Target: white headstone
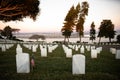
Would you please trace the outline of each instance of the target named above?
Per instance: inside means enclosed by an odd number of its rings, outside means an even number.
[[[95,47],[95,46],[91,46],[91,50],[96,48]]]
[[[84,47],[83,45],[80,49],[80,53],[84,53]]]
[[[67,49],[66,53],[66,57],[69,58],[73,57],[72,56],[72,49]]]
[[[5,52],[6,50],[6,45],[2,45],[2,52]]]
[[[98,54],[102,51],[102,47],[97,47],[99,48],[96,48]]]
[[[90,45],[89,45],[87,46],[86,47],[87,51],[90,51]]]
[[[32,46],[32,51],[34,52],[38,51],[36,50],[37,48],[37,46],[35,45]]]
[[[72,72],[73,76],[75,74],[85,74],[85,56],[80,54],[75,54],[77,55],[73,55],[72,60]]]
[[[116,54],[116,48],[110,48],[110,52],[113,54]]]
[[[44,48],[41,48],[41,56],[43,57],[47,57],[47,51],[46,47],[42,47]]]
[[[29,54],[27,53],[23,53],[21,54],[17,54],[16,57],[16,61],[17,73],[29,73],[30,71],[30,67]]]
[[[52,47],[50,46],[48,46],[48,52],[51,53],[52,53]]]
[[[96,49],[92,49],[91,52],[91,58],[97,58],[97,50]]]
[[[116,53],[116,59],[120,59],[120,50],[117,50]]]
[[[21,46],[18,44],[16,49],[16,53],[19,54],[23,53],[22,50]]]

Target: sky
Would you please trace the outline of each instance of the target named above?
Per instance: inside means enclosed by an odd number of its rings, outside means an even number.
[[[99,27],[102,20],[106,19],[110,19],[115,26],[115,30],[120,30],[120,0],[40,0],[40,4],[39,6],[41,10],[39,16],[38,14],[37,19],[38,20],[34,21],[28,17],[23,19],[23,21],[16,21],[4,22],[0,21],[0,29],[3,29],[4,27],[9,25],[10,26],[13,28],[17,28],[20,29],[20,32],[60,32],[63,25],[64,20],[66,16],[66,15],[70,9],[72,5],[76,6],[78,3],[79,1],[80,5],[83,1],[87,1],[89,3],[89,7],[88,16],[86,16],[86,19],[84,25],[84,31],[88,31],[90,30],[90,26],[93,21],[94,21],[96,30],[98,30]]]

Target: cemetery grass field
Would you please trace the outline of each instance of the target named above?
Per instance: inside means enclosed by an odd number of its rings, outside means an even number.
[[[29,73],[24,74],[18,73],[17,74],[16,67],[16,61],[15,57],[16,53],[16,48],[17,44],[16,44],[11,48],[6,51],[7,52],[2,52],[0,48],[0,80],[120,80],[120,60],[116,59],[114,54],[110,53],[109,49],[106,49],[109,47],[103,47],[103,51],[99,54],[97,59],[92,59],[90,53],[90,51],[85,50],[84,56],[85,54],[86,58],[86,71],[85,75],[72,75],[72,58],[67,58],[66,59],[65,54],[62,48],[62,45],[59,45],[52,53],[48,53],[48,57],[41,57],[40,53],[40,49],[38,48],[37,47],[37,52],[34,53],[30,50],[22,46],[22,43],[21,45],[23,49],[23,52],[28,53],[31,55],[33,53],[35,58],[35,68]],[[76,54],[80,54],[80,51],[77,51],[73,50],[73,55]]]

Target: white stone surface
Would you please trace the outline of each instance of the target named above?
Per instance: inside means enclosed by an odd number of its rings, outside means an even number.
[[[79,46],[77,45],[75,45],[75,51],[78,51],[79,50]]]
[[[84,53],[85,49],[84,51],[84,47],[83,45],[80,49],[80,53]]]
[[[99,48],[96,48],[98,54],[100,54],[101,50],[102,52],[102,47],[97,47]]]
[[[96,49],[92,49],[91,52],[91,58],[97,58],[97,50]]]
[[[72,56],[72,49],[67,49],[66,53],[66,57],[69,58],[73,57]]]
[[[23,53],[21,46],[18,44],[16,50],[16,54],[19,54]]]
[[[120,50],[117,50],[116,53],[116,59],[120,59]]]
[[[91,46],[91,50],[96,48],[95,47],[95,46]]]
[[[113,54],[116,54],[116,48],[110,48],[110,52]]]
[[[41,56],[43,57],[47,57],[47,48],[46,47],[42,47],[41,50]]]
[[[86,47],[87,51],[90,51],[90,45],[89,45],[87,46]]]
[[[21,54],[17,54],[16,57],[16,61],[17,73],[29,73],[30,71],[30,63],[29,54],[27,53],[23,53]]]
[[[6,50],[6,45],[2,45],[2,52],[5,52]]]
[[[80,54],[75,54],[77,55],[73,55],[72,60],[72,73],[73,75],[78,74],[85,74],[85,56]]]
[[[64,45],[62,45],[64,52],[65,53],[67,58],[71,58],[72,56],[72,49],[70,49]]]
[[[35,52],[37,51],[37,47],[39,47],[37,45],[33,45],[32,47],[32,51]]]

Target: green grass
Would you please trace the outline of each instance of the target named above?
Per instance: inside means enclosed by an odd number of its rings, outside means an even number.
[[[85,51],[86,61],[86,71],[85,75],[72,75],[72,58],[66,58],[61,45],[59,45],[59,47],[51,53],[48,53],[48,57],[41,57],[39,48],[38,48],[36,53],[32,53],[32,50],[29,50],[21,45],[23,49],[23,52],[28,53],[29,53],[31,57],[31,54],[34,54],[35,60],[35,66],[34,70],[27,74],[21,74],[16,72],[16,61],[15,57],[16,53],[15,49],[16,47],[16,43],[14,46],[5,52],[2,52],[0,49],[0,80],[120,80],[120,60],[116,60],[115,57],[115,55],[111,54],[109,51],[105,50],[98,54],[98,58],[96,59],[92,59],[89,51]],[[79,51],[74,51],[73,49],[73,54],[80,54]]]

